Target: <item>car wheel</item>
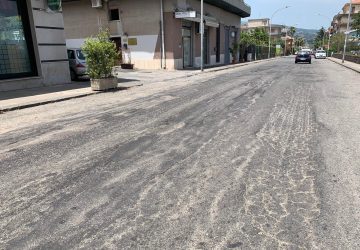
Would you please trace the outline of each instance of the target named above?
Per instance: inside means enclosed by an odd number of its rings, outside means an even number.
[[[311,64],[311,61],[309,61],[309,64]]]

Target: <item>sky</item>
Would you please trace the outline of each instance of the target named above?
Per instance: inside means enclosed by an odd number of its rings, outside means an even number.
[[[250,19],[265,18],[270,18],[276,10],[285,6],[292,6],[289,8],[281,11],[276,14],[272,20],[272,23],[277,24],[281,24],[289,26],[294,26],[298,28],[315,29],[319,29],[323,26],[326,28],[330,26],[332,17],[340,12],[345,3],[350,2],[346,0],[245,0],[246,3],[251,6],[252,11]]]

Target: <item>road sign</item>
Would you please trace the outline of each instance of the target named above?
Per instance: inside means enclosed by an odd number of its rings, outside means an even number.
[[[195,18],[196,16],[196,11],[188,11],[184,12],[175,12],[175,18]]]

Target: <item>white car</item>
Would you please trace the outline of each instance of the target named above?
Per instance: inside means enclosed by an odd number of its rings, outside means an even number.
[[[323,50],[320,50],[316,51],[315,55],[315,59],[320,59],[321,58],[325,59],[326,57],[326,52]]]

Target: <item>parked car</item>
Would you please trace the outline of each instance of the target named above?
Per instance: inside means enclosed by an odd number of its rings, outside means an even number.
[[[311,64],[311,57],[310,53],[306,52],[300,52],[300,54],[299,52],[295,58],[295,62],[296,64],[300,62],[306,62],[310,64]]]
[[[321,58],[325,59],[326,57],[326,52],[323,50],[317,50],[315,54],[315,59],[320,59]]]
[[[75,80],[81,77],[88,77],[86,64],[85,57],[80,48],[69,48],[67,50],[69,62],[70,72],[71,76],[71,80]]]

